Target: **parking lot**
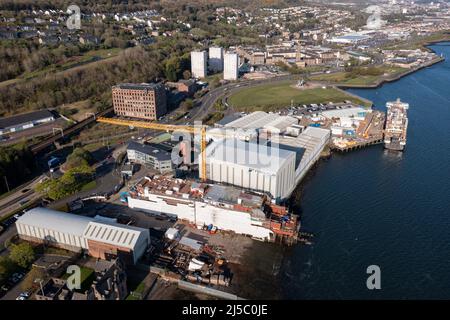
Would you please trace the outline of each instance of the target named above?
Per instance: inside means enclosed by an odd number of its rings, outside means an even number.
[[[122,204],[120,201],[110,202],[101,202],[89,201],[85,203],[84,208],[74,211],[75,214],[81,214],[92,217],[99,215],[111,218],[116,218],[118,222],[135,226],[147,229],[152,229],[164,231],[174,225],[175,221],[169,219],[169,217],[159,216],[141,211],[130,209],[126,204]]]

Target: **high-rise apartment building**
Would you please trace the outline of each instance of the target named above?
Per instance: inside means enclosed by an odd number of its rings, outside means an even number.
[[[205,78],[207,75],[207,52],[205,51],[192,51],[191,54],[191,71],[192,77],[197,78]]]
[[[237,80],[238,78],[238,64],[239,58],[237,53],[226,53],[224,56],[224,80]]]
[[[223,71],[223,66],[224,62],[223,57],[223,48],[219,47],[210,47],[209,50],[209,69],[214,72],[219,72]]]

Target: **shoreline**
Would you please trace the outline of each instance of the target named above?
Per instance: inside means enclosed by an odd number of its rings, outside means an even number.
[[[360,85],[356,85],[334,84],[337,88],[344,90],[349,89],[375,89],[380,87],[386,83],[391,83],[399,80],[407,76],[420,70],[445,61],[445,57],[438,56],[437,58],[406,71],[396,75],[394,77],[390,78],[381,79],[377,80],[375,84]],[[436,53],[433,49],[429,48],[429,46],[440,43],[450,42],[449,38],[444,39],[434,40],[424,42],[421,46],[425,49],[436,54]]]
[[[375,89],[380,87],[386,83],[391,83],[399,80],[422,69],[426,68],[441,62],[445,61],[445,57],[437,57],[437,58],[406,71],[396,75],[394,77],[377,80],[374,84],[358,85],[335,84],[336,87],[343,90],[350,89]]]
[[[301,199],[304,192],[305,183],[314,178],[315,173],[322,161],[327,161],[334,156],[330,149],[330,152],[323,154],[307,174],[297,186],[291,195],[289,201],[291,206],[295,208],[295,213],[302,217],[303,213],[301,203]],[[272,272],[265,272],[265,281],[271,280],[272,289],[276,297],[284,298],[285,293],[279,282],[283,280],[280,277],[279,272],[288,252],[291,252],[298,246],[296,245],[291,248],[279,248],[282,255],[267,260],[272,260]],[[246,278],[252,274],[251,265],[255,264],[255,260],[259,260],[258,257],[252,257],[252,253],[257,252],[261,255],[265,255],[260,251],[270,253],[274,248],[261,248],[261,245],[255,241],[247,254],[243,256],[237,271],[239,279]],[[394,78],[381,80],[377,85],[352,87],[348,87],[336,85],[339,90],[343,90],[351,88],[370,89],[378,88],[385,84],[397,81],[410,74],[430,66],[446,60],[439,56],[438,58],[398,75]],[[260,294],[268,289],[268,284],[254,283],[251,288],[247,287],[246,293],[250,299],[255,298],[266,299],[265,294]],[[449,42],[447,41],[437,41],[434,43]],[[365,100],[370,101],[370,100],[354,95]],[[242,287],[238,286],[234,289],[241,289]],[[432,45],[431,41],[427,46]],[[267,243],[262,244],[267,246]]]

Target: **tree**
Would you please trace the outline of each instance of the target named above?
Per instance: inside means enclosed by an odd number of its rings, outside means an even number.
[[[93,158],[91,153],[88,151],[82,148],[76,148],[67,158],[66,162],[64,166],[66,169],[70,169],[81,166],[88,165],[91,163]]]
[[[0,283],[1,283],[6,280],[11,272],[13,265],[12,267],[12,262],[8,257],[0,256]]]
[[[189,98],[187,99],[186,100],[182,102],[182,107],[186,110],[190,110],[194,107],[194,103],[192,99]]]
[[[190,71],[189,70],[185,70],[183,73],[183,78],[186,80],[190,79],[192,76]]]
[[[34,251],[31,245],[27,243],[23,243],[16,245],[12,245],[9,256],[10,260],[19,266],[25,268],[29,267],[30,264],[34,261],[35,257]]]

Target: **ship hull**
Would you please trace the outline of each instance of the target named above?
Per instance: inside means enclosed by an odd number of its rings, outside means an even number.
[[[396,151],[404,151],[405,147],[405,145],[401,145],[400,143],[385,143],[384,146],[385,149]]]

